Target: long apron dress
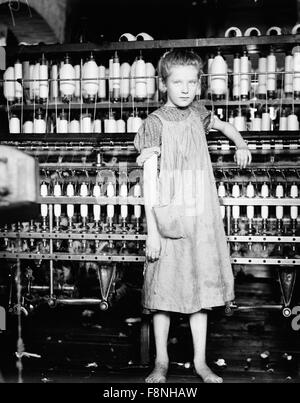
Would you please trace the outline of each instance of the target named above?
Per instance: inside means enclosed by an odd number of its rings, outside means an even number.
[[[197,113],[193,109],[186,119],[179,121],[172,121],[166,120],[159,111],[153,112],[160,120],[162,125],[160,172],[158,181],[159,203],[163,205],[175,201],[184,205],[185,213],[182,219],[185,232],[185,238],[174,239],[161,237],[161,251],[159,260],[145,263],[142,303],[146,313],[155,310],[159,310],[191,314],[201,310],[224,305],[234,299],[234,282],[230,259],[211,162],[206,140],[203,124]]]

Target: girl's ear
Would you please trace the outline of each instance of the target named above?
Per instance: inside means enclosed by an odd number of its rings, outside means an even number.
[[[164,93],[167,91],[166,85],[165,84],[161,77],[159,79],[159,90]]]
[[[200,95],[201,95],[201,78],[199,78],[197,82],[197,88],[196,93]]]

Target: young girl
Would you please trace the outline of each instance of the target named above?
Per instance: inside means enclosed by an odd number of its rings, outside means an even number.
[[[155,367],[145,381],[149,383],[165,383],[169,364],[167,346],[170,318],[170,312],[188,314],[194,346],[194,370],[205,382],[212,383],[222,383],[222,379],[212,372],[206,363],[207,310],[217,306],[222,306],[234,299],[233,277],[230,260],[211,163],[206,140],[206,136],[211,128],[217,129],[236,144],[235,160],[240,167],[244,167],[251,162],[251,155],[245,142],[237,130],[230,124],[220,120],[206,109],[200,102],[193,102],[198,89],[201,70],[201,60],[193,51],[169,51],[159,60],[158,71],[167,99],[166,104],[148,116],[135,138],[135,146],[140,153],[137,161],[140,165],[144,164],[144,196],[148,235],[146,243],[146,253],[147,263],[145,267],[142,303],[146,313],[154,313],[153,321],[156,351]],[[157,180],[157,157],[160,153],[160,172]]]

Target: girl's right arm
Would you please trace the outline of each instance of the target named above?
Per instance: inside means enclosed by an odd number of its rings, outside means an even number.
[[[158,195],[157,188],[157,158],[158,160],[157,154],[155,154],[145,161],[144,166],[143,176],[144,186],[144,200],[145,210],[147,225],[147,234],[148,232],[146,243],[146,257],[151,260],[157,260],[160,254],[161,244],[160,235],[158,231],[155,218],[153,212],[152,207],[157,204],[158,200],[157,199]]]

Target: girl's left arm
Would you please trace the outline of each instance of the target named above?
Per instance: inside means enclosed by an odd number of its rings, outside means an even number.
[[[235,155],[235,160],[240,168],[245,168],[249,164],[250,164],[252,160],[251,153],[246,143],[240,133],[236,130],[234,126],[227,122],[221,121],[216,115],[214,118],[212,128],[221,132],[228,138],[234,142],[237,148]]]

